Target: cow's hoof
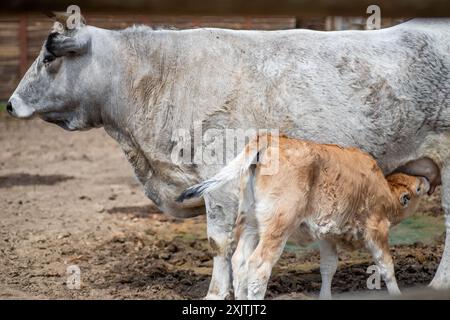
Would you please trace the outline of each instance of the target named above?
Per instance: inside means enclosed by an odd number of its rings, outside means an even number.
[[[204,298],[204,300],[230,300],[231,298],[231,294],[227,293],[223,294],[207,294]]]
[[[441,281],[443,280],[437,279],[436,278],[432,280],[432,282],[427,286],[429,287],[436,290],[446,290],[450,289],[450,281],[445,281],[447,280]]]

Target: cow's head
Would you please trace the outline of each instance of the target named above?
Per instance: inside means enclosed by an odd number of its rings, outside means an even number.
[[[58,125],[66,130],[77,130],[100,126],[102,123],[96,97],[104,95],[102,83],[106,82],[105,76],[101,72],[97,55],[93,51],[92,27],[88,27],[82,22],[73,29],[68,29],[60,16],[55,23],[37,58],[26,73],[8,102],[7,111],[13,116],[20,118],[29,118],[36,115],[47,121]]]

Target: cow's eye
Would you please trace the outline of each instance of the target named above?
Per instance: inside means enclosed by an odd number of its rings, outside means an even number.
[[[43,62],[46,67],[50,64],[50,62],[54,61],[56,58],[56,57],[50,54],[46,54],[43,59]]]
[[[45,55],[42,62],[43,62],[46,72],[52,74],[56,73],[58,71],[61,64],[61,58],[56,58],[55,56],[51,55]]]
[[[419,192],[420,194],[421,188],[419,185],[416,190],[418,194]]]

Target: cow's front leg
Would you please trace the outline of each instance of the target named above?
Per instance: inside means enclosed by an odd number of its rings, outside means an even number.
[[[212,277],[206,299],[226,299],[231,295],[232,291],[232,285],[231,287],[232,278],[231,257],[233,253],[233,229],[236,218],[238,202],[237,197],[226,193],[221,190],[221,192],[212,192],[204,196],[207,214],[207,233],[209,242],[214,252]]]
[[[444,251],[437,271],[434,278],[430,284],[430,286],[436,289],[446,289],[450,288],[450,162],[446,162],[448,163],[442,168],[442,206],[444,210],[445,215],[446,237]]]
[[[241,228],[235,232],[240,234],[237,247],[232,257],[233,281],[234,293],[235,299],[242,300],[246,300],[248,296],[248,262],[250,257],[258,244],[258,230],[257,225],[254,224],[254,218],[249,217],[250,213],[241,213],[236,228]]]

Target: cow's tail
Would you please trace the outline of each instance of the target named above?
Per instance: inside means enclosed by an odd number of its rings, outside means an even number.
[[[215,176],[200,183],[190,187],[180,194],[176,201],[181,202],[188,199],[199,197],[206,193],[214,190],[220,187],[226,183],[239,177],[243,174],[246,173],[252,164],[256,164],[259,160],[259,153],[268,146],[267,145],[259,146],[260,137],[258,136],[247,144],[243,151],[239,154],[226,166],[219,171]]]

